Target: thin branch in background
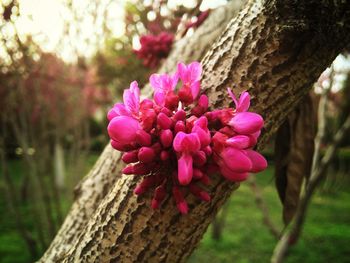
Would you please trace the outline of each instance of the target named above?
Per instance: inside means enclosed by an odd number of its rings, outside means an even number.
[[[212,238],[215,240],[219,240],[221,239],[223,230],[225,226],[227,215],[229,204],[230,203],[226,203],[222,208],[221,210],[214,219],[212,223]]]
[[[263,218],[263,222],[266,226],[271,234],[278,240],[280,237],[280,232],[276,226],[275,226],[270,217],[268,208],[263,198],[262,192],[256,182],[255,175],[251,175],[248,180],[249,185],[254,195],[256,206],[261,210]]]
[[[303,191],[296,215],[290,225],[280,239],[275,248],[271,261],[273,263],[281,263],[286,256],[290,246],[299,238],[305,219],[308,206],[310,202],[312,196],[315,190],[319,184],[325,176],[327,168],[330,163],[334,157],[339,147],[341,142],[350,130],[350,115],[348,115],[347,119],[339,130],[336,134],[332,143],[328,148],[324,156],[317,167],[313,167],[313,169],[308,183]]]
[[[327,118],[326,114],[327,108],[328,96],[331,90],[332,84],[333,86],[334,74],[334,68],[332,64],[329,79],[330,77],[330,82],[327,88],[323,88],[320,99],[318,109],[318,127],[316,136],[315,141],[315,147],[312,165],[312,171],[317,167],[320,161],[321,151],[321,145],[324,140],[326,132]]]

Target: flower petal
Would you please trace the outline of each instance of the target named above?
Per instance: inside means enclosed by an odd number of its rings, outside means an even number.
[[[191,155],[187,154],[182,154],[182,155],[178,160],[178,179],[180,184],[182,185],[186,185],[190,183],[192,179],[193,173],[193,160]]]
[[[121,144],[129,144],[135,141],[137,132],[140,128],[139,122],[135,119],[131,117],[125,116],[119,116],[114,118],[113,118],[109,124],[107,129],[109,135],[111,139]]]
[[[239,112],[245,112],[249,109],[250,105],[250,96],[248,92],[244,91],[240,96],[238,103],[238,105],[236,105],[236,111]]]
[[[236,182],[240,182],[246,180],[249,174],[246,172],[240,173],[234,172],[231,170],[226,166],[220,166],[220,171],[225,178],[231,181]]]
[[[250,137],[249,137],[245,135],[237,135],[235,136],[230,138],[226,140],[227,145],[234,147],[238,149],[245,149],[249,147],[250,147],[251,141]]]
[[[191,82],[195,82],[199,80],[202,72],[202,68],[200,63],[196,61],[191,63],[187,66],[190,72],[191,78]]]
[[[138,85],[136,81],[134,81],[130,84],[130,88],[126,90],[124,90],[123,96],[123,100],[126,108],[127,110],[128,111],[136,116],[139,112],[140,102],[140,91],[138,87]]]
[[[267,163],[266,159],[259,153],[255,151],[251,150],[246,150],[246,153],[247,155],[250,159],[252,163],[252,167],[250,171],[256,173],[262,171],[266,169],[268,164]]]
[[[190,87],[192,96],[193,98],[193,100],[195,100],[199,94],[200,90],[200,81],[196,81],[192,83]]]
[[[149,79],[149,81],[154,90],[161,89],[161,87],[160,74],[152,74]]]
[[[239,150],[232,147],[227,147],[229,148],[225,148],[221,153],[220,156],[225,165],[226,166],[233,172],[241,173],[250,171],[252,168],[252,162],[242,150]]]
[[[237,113],[230,121],[229,124],[233,129],[236,132],[242,134],[250,134],[254,133],[258,131],[263,127],[264,123],[263,118],[258,114],[251,112],[239,112],[241,113]]]

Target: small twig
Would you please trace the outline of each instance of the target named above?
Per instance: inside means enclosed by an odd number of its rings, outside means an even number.
[[[249,185],[253,193],[255,198],[255,202],[258,208],[261,210],[263,218],[263,222],[266,226],[272,235],[278,240],[280,236],[280,232],[276,226],[273,223],[269,215],[269,211],[267,206],[265,202],[264,201],[261,190],[256,183],[255,176],[251,175],[248,180]]]
[[[329,87],[323,89],[320,98],[318,109],[318,128],[317,133],[315,139],[315,148],[313,158],[312,167],[311,171],[313,171],[318,165],[320,161],[321,151],[321,145],[324,139],[326,131],[327,119],[326,113],[327,109],[328,95],[330,92],[331,88],[333,84],[334,76],[334,69],[332,64],[330,75],[330,82]]]
[[[342,127],[338,131],[335,136],[332,144],[328,148],[324,156],[320,162],[318,166],[313,169],[308,183],[303,192],[301,198],[296,214],[293,220],[290,225],[277,244],[274,251],[271,261],[273,263],[282,263],[287,253],[289,248],[298,238],[301,232],[302,228],[305,218],[307,209],[312,196],[316,188],[324,177],[325,176],[325,172],[332,159],[335,155],[340,143],[350,129],[350,114],[347,118]]]

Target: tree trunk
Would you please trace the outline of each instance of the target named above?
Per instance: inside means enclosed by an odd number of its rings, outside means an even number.
[[[251,93],[253,109],[264,116],[266,123],[258,148],[261,150],[273,133],[308,91],[321,72],[335,57],[349,41],[350,4],[345,1],[288,1],[276,0],[251,2],[239,14],[237,18],[232,20],[202,61],[203,71],[202,87],[209,97],[211,106],[215,108],[229,105],[230,100],[225,91],[227,86],[235,86],[236,94],[246,89]],[[81,208],[90,210],[90,214],[81,211],[75,211],[76,215],[65,222],[53,244],[43,258],[43,262],[53,261],[74,262],[182,262],[190,255],[218,210],[238,185],[227,181],[220,176],[213,177],[211,185],[207,190],[211,193],[212,199],[210,203],[199,202],[192,197],[188,198],[190,210],[189,215],[181,216],[170,198],[166,200],[161,210],[152,210],[149,206],[151,198],[150,194],[139,197],[133,194],[133,190],[140,177],[123,176],[114,183],[115,179],[111,178],[110,173],[117,173],[122,165],[116,161],[119,155],[108,146],[88,177],[83,182],[80,188],[80,196],[74,204],[72,210]],[[85,220],[84,229],[80,234],[76,233],[74,221]],[[104,185],[105,180],[112,186],[110,192],[96,191]],[[67,240],[66,234],[74,238],[72,243]]]

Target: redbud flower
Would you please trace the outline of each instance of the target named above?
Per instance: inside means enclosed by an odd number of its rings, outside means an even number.
[[[200,77],[202,70],[200,63],[196,62],[192,62],[192,63],[186,66],[185,64],[181,63],[178,64],[177,73],[178,71],[179,76],[183,83],[183,86],[180,88],[179,93],[179,97],[182,102],[186,104],[190,104],[191,103],[196,99],[199,94],[200,88]]]
[[[192,155],[197,152],[200,148],[200,141],[196,133],[186,134],[183,132],[178,132],[174,139],[173,146],[175,151],[179,153],[180,157],[178,160],[178,179],[180,184],[183,185],[189,184],[192,179],[193,173],[193,159]]]
[[[204,201],[210,201],[210,195],[200,186],[210,184],[210,177],[219,172],[230,181],[238,182],[246,180],[250,173],[263,171],[268,165],[264,157],[252,149],[256,144],[264,123],[263,119],[258,113],[248,112],[250,104],[250,95],[244,91],[238,99],[229,88],[228,93],[234,101],[235,108],[225,108],[208,111],[209,99],[205,94],[200,94],[200,84],[201,66],[197,61],[187,65],[179,63],[176,71],[173,75],[163,74],[152,74],[149,81],[154,89],[153,100],[149,99],[140,100],[140,91],[135,80],[123,93],[123,103],[116,103],[107,115],[109,122],[107,130],[110,137],[112,147],[123,152],[122,159],[128,165],[121,171],[127,175],[134,175],[142,177],[141,181],[134,190],[135,194],[140,195],[150,190],[155,191],[150,205],[155,209],[159,208],[166,196],[171,195],[179,212],[185,215],[188,211],[188,206],[186,200],[186,195],[191,194]]]
[[[167,57],[171,49],[174,38],[173,35],[166,32],[163,32],[158,35],[152,35],[150,34],[141,36],[140,39],[141,48],[138,50],[134,50],[137,56],[142,60],[144,65],[150,68],[154,68],[157,67],[161,59]]]

